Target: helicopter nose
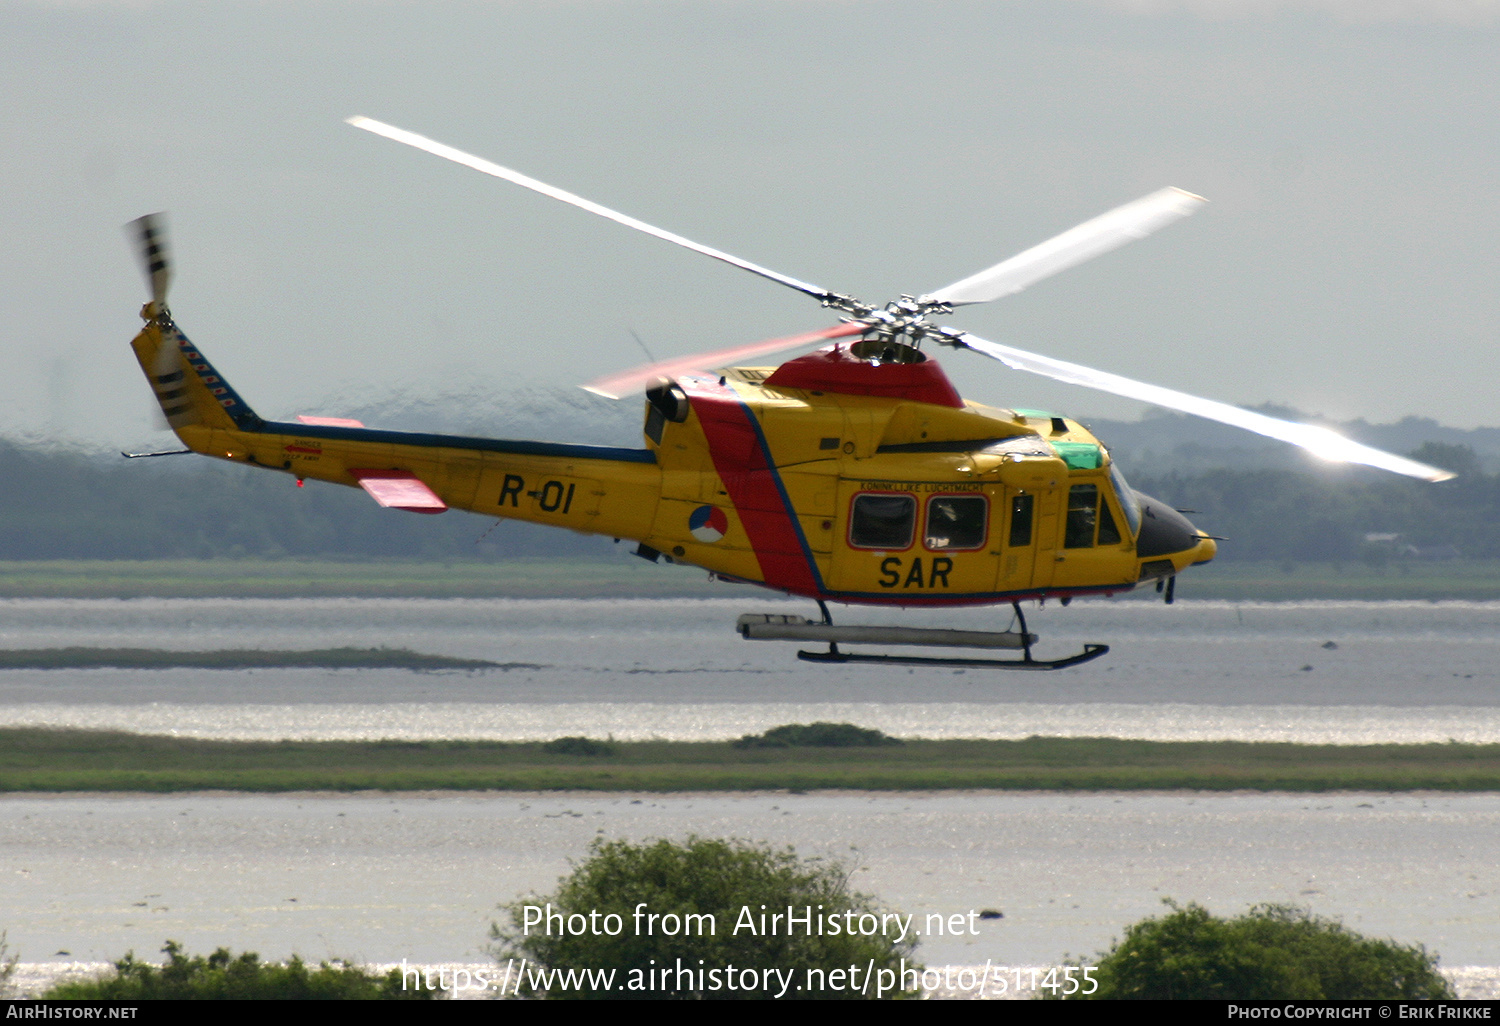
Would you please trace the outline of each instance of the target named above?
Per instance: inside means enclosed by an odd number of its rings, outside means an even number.
[[[1141,514],[1141,525],[1136,544],[1137,554],[1142,559],[1172,555],[1196,550],[1194,562],[1212,559],[1217,547],[1213,541],[1205,538],[1199,530],[1178,511],[1162,501],[1137,492]]]

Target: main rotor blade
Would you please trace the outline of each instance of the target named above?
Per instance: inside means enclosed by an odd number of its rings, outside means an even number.
[[[351,125],[414,147],[575,206],[638,230],[748,271],[790,287],[821,300],[833,298],[834,294],[819,286],[804,282],[656,227],[520,173],[422,136],[363,116],[354,116],[345,120]]]
[[[997,360],[1014,369],[1026,371],[1203,417],[1296,445],[1326,460],[1366,465],[1433,482],[1455,478],[1457,474],[1357,443],[1323,427],[1286,421],[1222,403],[1029,352],[964,334],[958,344]]]
[[[765,340],[748,344],[656,362],[602,378],[580,387],[613,400],[662,380],[670,380],[688,372],[709,370],[732,365],[737,361],[797,347],[803,347],[831,339],[865,333],[867,326],[860,323],[844,323],[831,328],[796,335]]]
[[[1179,189],[1169,187],[1105,213],[987,269],[922,297],[922,301],[939,302],[954,306],[987,302],[1023,290],[1031,284],[1149,234],[1194,212],[1207,201],[1203,198]]]

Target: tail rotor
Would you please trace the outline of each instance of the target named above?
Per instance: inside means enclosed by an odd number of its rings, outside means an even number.
[[[153,213],[137,218],[125,227],[135,245],[152,298],[142,311],[142,317],[148,322],[142,338],[155,334],[155,353],[141,353],[142,361],[158,401],[165,428],[174,429],[196,423],[201,419],[188,398],[185,383],[187,367],[182,351],[182,338],[171,318],[166,301],[171,279],[171,265],[165,214]]]

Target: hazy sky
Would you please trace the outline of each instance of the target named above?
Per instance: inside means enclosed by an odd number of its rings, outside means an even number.
[[[9,2],[0,3],[0,198],[8,231],[0,257],[7,373],[0,380],[0,432],[133,445],[161,442],[128,347],[146,290],[119,227],[145,211],[170,211],[177,275],[171,299],[176,319],[263,416],[340,412],[320,400],[397,388],[506,390],[517,385],[567,385],[641,361],[632,329],[661,357],[829,324],[828,314],[797,293],[341,123],[357,112],[421,132],[777,270],[873,300],[936,289],[1122,202],[1171,184],[1210,198],[1203,213],[1021,294],[947,319],[986,337],[1235,403],[1275,401],[1320,414],[1388,421],[1417,412],[1457,426],[1499,423],[1500,295],[1495,252],[1500,230],[1500,1],[946,2],[942,0],[570,0],[518,2]],[[944,362],[962,392],[982,401],[1126,418],[1143,408],[953,353]]]

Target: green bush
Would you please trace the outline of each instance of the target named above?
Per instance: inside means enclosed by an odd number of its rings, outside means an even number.
[[[1125,938],[1097,958],[1098,989],[1090,995],[1074,994],[1074,998],[1110,999],[1369,1000],[1453,998],[1451,987],[1436,969],[1437,956],[1424,948],[1365,938],[1336,922],[1312,915],[1308,910],[1281,905],[1259,905],[1236,919],[1220,919],[1194,903],[1182,908],[1168,900],[1172,913],[1159,918],[1148,918],[1126,928]]]
[[[565,736],[543,743],[542,748],[545,753],[575,756],[599,756],[615,754],[615,745],[605,741],[598,741],[582,736]]]
[[[400,971],[394,969],[381,978],[346,963],[322,963],[312,971],[295,955],[287,964],[261,963],[256,953],[246,952],[236,956],[224,947],[207,956],[184,956],[180,945],[170,940],[163,949],[169,959],[161,966],[136,960],[132,952],[116,963],[114,973],[94,980],[61,982],[41,996],[53,1000],[371,1000],[430,1000],[435,993],[424,989],[403,990]]]
[[[555,998],[660,999],[714,999],[907,996],[916,988],[921,969],[908,961],[916,942],[910,930],[901,937],[894,913],[887,913],[888,932],[848,930],[863,915],[879,917],[882,911],[871,897],[849,891],[847,869],[837,862],[798,858],[794,852],[746,842],[693,838],[681,843],[662,840],[640,844],[595,840],[587,856],[550,896],[529,898],[503,907],[509,923],[491,926],[502,981],[514,979],[520,993]],[[810,928],[785,929],[789,905],[798,917],[811,913]],[[863,985],[872,962],[876,972],[866,992]]]
[[[0,999],[11,997],[13,978],[19,962],[19,954],[9,954],[6,932],[0,930]]]
[[[903,744],[900,739],[889,736],[878,730],[863,728],[847,723],[816,722],[811,724],[794,724],[778,726],[758,735],[745,735],[733,743],[736,748],[768,747],[877,747]]]

